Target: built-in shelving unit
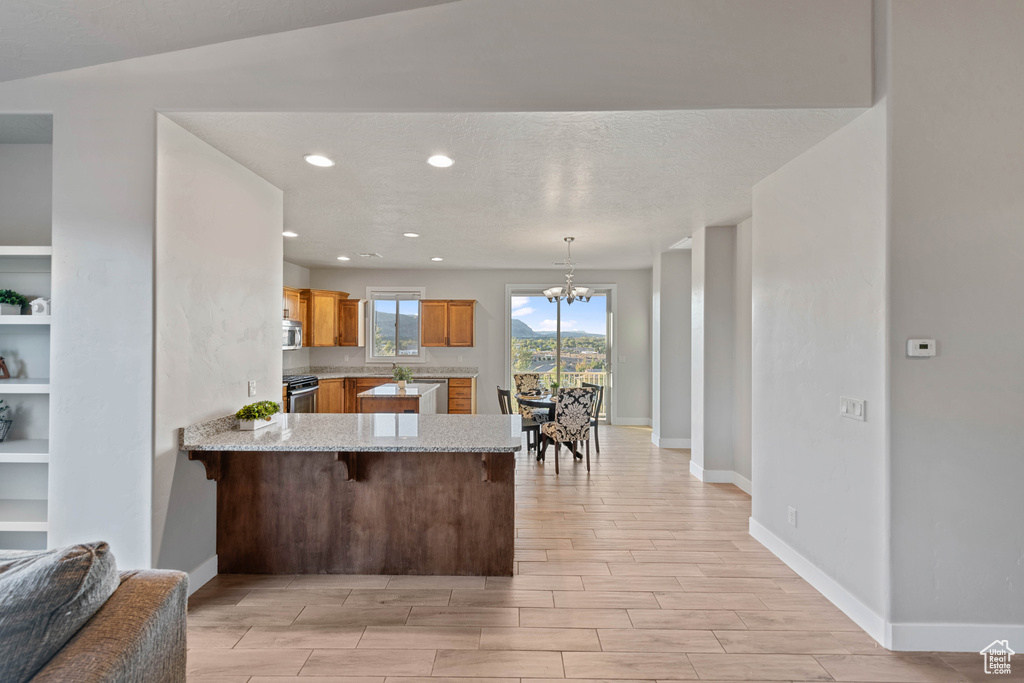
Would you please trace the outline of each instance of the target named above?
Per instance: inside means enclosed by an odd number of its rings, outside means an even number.
[[[0,397],[11,407],[14,423],[8,435],[0,445],[0,548],[29,549],[45,547],[48,528],[48,504],[47,495],[50,455],[49,427],[50,421],[50,345],[53,319],[48,315],[1,315],[0,320],[0,354],[7,359],[13,378],[0,380]],[[49,297],[51,293],[52,247],[0,246],[0,289],[12,289],[30,298]]]

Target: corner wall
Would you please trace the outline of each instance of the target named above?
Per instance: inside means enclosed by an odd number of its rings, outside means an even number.
[[[941,0],[892,2],[891,134],[892,138],[891,290],[892,466],[893,641],[901,649],[953,649],[978,651],[996,638],[1007,638],[1019,653],[1024,642],[1024,406],[1024,297],[1024,129],[1022,125],[1024,57],[1024,3],[1014,0],[993,0],[980,4]],[[937,338],[937,356],[925,359],[906,358],[907,338]]]
[[[688,250],[674,250],[657,255],[652,273],[652,404],[652,442],[661,448],[691,448],[691,336],[690,329],[691,307],[692,252]]]
[[[157,121],[156,272],[156,324],[153,513],[153,566],[192,572],[202,566],[205,573],[215,569],[216,541],[216,483],[206,480],[204,467],[178,449],[178,429],[185,425],[230,414],[243,405],[258,400],[280,401],[281,353],[281,320],[283,192],[161,115]],[[247,397],[248,380],[256,381],[257,396]]]
[[[751,533],[795,568],[874,636],[882,641],[888,596],[886,493],[886,369],[887,111],[883,102],[756,185],[753,192],[752,307],[752,413],[751,418],[753,503]],[[867,400],[866,423],[839,417],[840,395]],[[797,526],[788,524],[788,507],[796,508]]]

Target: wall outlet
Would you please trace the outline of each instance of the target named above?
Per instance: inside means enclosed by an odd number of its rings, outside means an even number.
[[[625,363],[626,361],[626,356],[621,355],[619,356],[618,357],[618,362],[621,363]]]
[[[248,397],[256,397],[256,381],[248,381]]]
[[[845,397],[840,397],[840,416],[843,417],[860,421],[866,421],[866,401],[860,399],[856,399]]]
[[[797,511],[794,507],[790,506],[788,508],[788,522],[791,526],[796,527],[797,525]]]
[[[457,362],[461,362],[460,363],[464,361],[464,356],[462,355],[458,355],[457,358]]]

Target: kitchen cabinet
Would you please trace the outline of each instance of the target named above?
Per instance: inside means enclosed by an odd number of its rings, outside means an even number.
[[[338,304],[338,346],[365,347],[365,301],[357,299],[339,299]]]
[[[421,345],[425,347],[474,347],[475,311],[475,300],[420,300],[421,333]]]
[[[448,393],[448,414],[476,414],[476,380],[473,378],[453,378],[449,380]]]
[[[345,412],[345,379],[324,379],[319,381],[319,389],[317,405],[317,413],[340,413]]]
[[[338,292],[315,290],[310,290],[310,319],[308,329],[310,346],[314,347],[337,346],[338,320],[337,316]]]
[[[358,412],[358,394],[384,384],[391,383],[393,379],[385,377],[368,377],[366,378],[354,378],[345,380],[345,407],[344,412],[350,413],[354,413]]]
[[[288,320],[301,321],[301,290],[285,287],[283,290],[283,318]]]

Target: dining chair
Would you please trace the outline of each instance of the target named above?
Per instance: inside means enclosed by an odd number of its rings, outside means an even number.
[[[540,373],[518,373],[513,375],[516,386],[516,394],[540,393]],[[519,408],[520,412],[524,419],[530,419],[538,423],[544,423],[550,421],[550,414],[548,410],[544,408],[537,408],[520,404]]]
[[[527,450],[535,450],[539,452],[539,443],[540,427],[539,423],[530,418],[522,417],[522,429],[527,435]],[[503,415],[509,415],[513,413],[512,409],[511,394],[510,390],[504,390],[498,385],[497,391],[500,410]]]
[[[561,443],[572,443],[572,450],[576,454],[576,445],[581,442],[586,442],[586,461],[587,471],[590,472],[590,434],[592,407],[595,397],[595,390],[588,388],[559,388],[555,408],[555,420],[541,425],[541,435],[555,442],[555,462],[556,476],[559,472],[559,447]]]
[[[603,405],[603,397],[605,386],[597,384],[582,382],[581,387],[588,388],[595,390],[595,400],[592,411],[591,420],[591,425],[593,432],[596,452],[600,454],[599,434],[598,430],[599,418]]]

